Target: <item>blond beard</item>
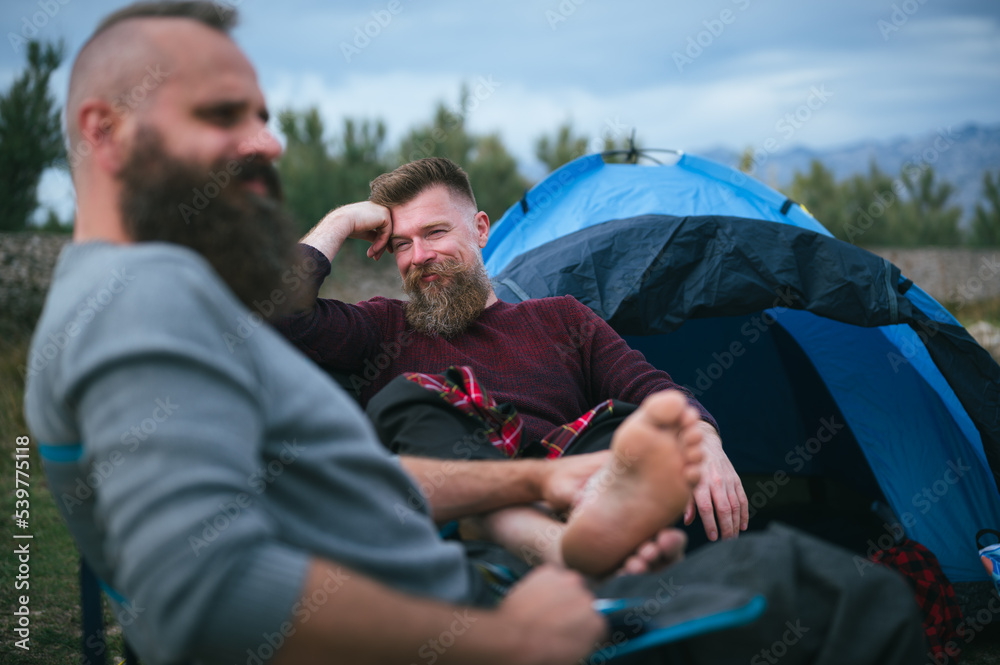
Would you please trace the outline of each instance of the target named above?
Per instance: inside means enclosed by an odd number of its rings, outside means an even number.
[[[474,265],[464,266],[455,259],[448,259],[438,264],[412,267],[403,280],[403,288],[410,299],[405,308],[406,321],[417,331],[432,336],[453,337],[465,331],[483,312],[491,291],[491,286],[483,264],[477,261]],[[438,275],[440,279],[421,285],[421,278],[431,274]]]

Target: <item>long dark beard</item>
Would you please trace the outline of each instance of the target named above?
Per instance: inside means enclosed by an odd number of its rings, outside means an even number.
[[[407,322],[418,331],[431,336],[438,335],[449,338],[459,334],[467,329],[483,312],[491,290],[489,279],[481,262],[466,267],[454,259],[448,259],[440,263],[429,266],[413,266],[404,279],[403,288],[410,299],[406,306],[405,313]],[[421,285],[421,278],[429,274],[439,275],[441,279]]]
[[[145,126],[137,134],[135,146],[119,174],[123,187],[120,206],[126,231],[135,242],[163,241],[189,247],[203,256],[242,302],[270,318],[298,308],[301,296],[282,288],[282,276],[287,275],[296,257],[296,236],[293,223],[280,204],[281,194],[277,173],[270,164],[258,159],[246,162],[221,161],[208,168],[173,157],[166,152],[161,133]],[[252,178],[260,178],[267,184],[270,196],[260,196],[246,190],[242,183]]]

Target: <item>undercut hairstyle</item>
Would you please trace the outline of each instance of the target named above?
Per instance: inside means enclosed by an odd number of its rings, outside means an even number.
[[[391,172],[380,175],[370,182],[371,195],[369,201],[390,208],[408,203],[429,188],[438,185],[444,185],[453,196],[470,203],[474,208],[478,209],[467,173],[456,163],[446,158],[438,157],[430,157],[404,164]]]
[[[170,69],[169,58],[150,42],[147,35],[140,29],[122,24],[134,19],[190,19],[228,36],[237,22],[238,14],[234,8],[203,0],[187,1],[160,0],[134,3],[107,16],[98,26],[77,55],[71,71],[66,107],[68,154],[74,154],[83,140],[74,115],[86,99],[96,97],[112,103],[122,99],[141,82],[151,66]],[[156,93],[153,89],[144,98],[149,99]]]
[[[228,34],[236,24],[237,12],[234,8],[203,0],[183,1],[159,0],[161,1],[137,2],[108,15],[98,26],[88,42],[88,44],[105,30],[127,19],[140,18],[185,18],[195,20],[218,31]]]

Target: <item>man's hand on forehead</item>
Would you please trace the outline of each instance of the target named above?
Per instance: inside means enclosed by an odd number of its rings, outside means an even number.
[[[330,212],[305,235],[301,242],[312,246],[324,253],[330,260],[338,252],[347,238],[361,239],[373,243],[367,252],[368,257],[378,260],[388,248],[393,226],[391,214],[388,208],[368,201],[361,201],[336,208]]]

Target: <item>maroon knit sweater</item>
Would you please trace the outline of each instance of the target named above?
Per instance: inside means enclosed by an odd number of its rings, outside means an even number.
[[[524,420],[526,441],[539,439],[555,427],[571,421],[604,400],[612,398],[638,404],[650,393],[670,388],[683,390],[664,372],[647,363],[641,353],[631,349],[607,323],[571,296],[529,300],[515,304],[498,301],[491,306],[463,333],[450,339],[418,333],[405,322],[404,301],[378,297],[353,305],[327,299],[317,299],[314,309],[279,323],[277,327],[306,355],[329,371],[348,374],[350,386],[363,405],[388,382],[404,372],[440,373],[450,365],[468,365],[498,403],[512,403]],[[317,269],[312,275],[316,292],[330,270],[330,263],[319,251],[305,245],[302,250],[317,261]],[[690,401],[701,411],[703,419],[716,425],[710,414],[689,394]]]

